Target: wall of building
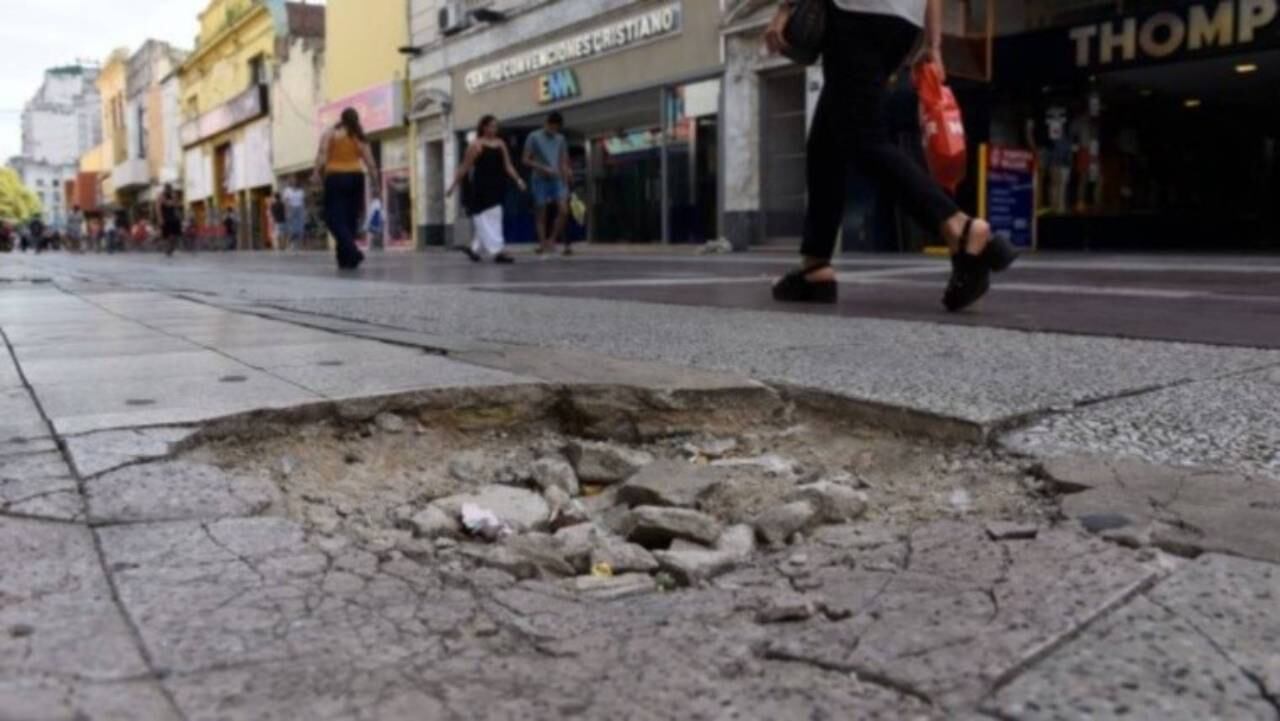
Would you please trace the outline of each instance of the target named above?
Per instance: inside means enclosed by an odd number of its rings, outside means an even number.
[[[271,14],[265,5],[247,0],[214,0],[201,16],[202,29],[198,46],[187,59],[181,70],[183,115],[188,120],[210,111],[244,92],[251,84],[251,58],[262,57],[269,67],[275,52],[276,28]]]
[[[156,152],[160,160],[160,167],[156,173],[161,183],[177,183],[182,177],[182,150],[180,138],[181,114],[181,89],[177,73],[172,73],[162,81],[157,89],[161,111],[160,118],[159,138],[156,144]]]
[[[325,87],[328,98],[334,100],[365,90],[373,86],[404,79],[406,74],[406,58],[397,50],[409,44],[407,0],[373,2],[366,0],[328,0],[326,4],[326,53],[330,61],[325,66]]]
[[[107,161],[112,166],[122,163],[126,159],[128,147],[125,131],[125,115],[128,54],[126,50],[117,50],[107,59],[97,80],[97,86],[101,102],[101,108],[104,150]]]
[[[319,137],[314,111],[324,102],[324,69],[326,58],[324,43],[314,39],[290,38],[279,57],[271,88],[272,122],[272,142],[275,174],[281,175],[307,169],[313,165]]]

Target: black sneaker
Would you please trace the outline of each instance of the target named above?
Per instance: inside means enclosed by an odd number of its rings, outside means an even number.
[[[963,251],[952,256],[953,271],[943,298],[943,304],[948,312],[958,312],[974,304],[990,290],[990,268],[983,257],[973,255]]]
[[[494,257],[494,262],[497,264],[513,264],[516,262],[514,258],[509,255],[502,253]]]

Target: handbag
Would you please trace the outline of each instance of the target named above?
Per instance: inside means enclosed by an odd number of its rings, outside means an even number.
[[[967,172],[967,143],[962,112],[953,92],[945,83],[937,65],[926,62],[916,65],[913,69],[913,81],[919,97],[919,115],[926,160],[932,175],[939,184],[953,193],[964,180]]]
[[[789,59],[798,64],[806,66],[815,64],[821,57],[826,35],[830,0],[792,0],[789,4],[792,10],[782,34],[787,46],[783,53]]]

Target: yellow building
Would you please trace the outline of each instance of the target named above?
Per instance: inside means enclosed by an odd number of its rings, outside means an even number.
[[[280,42],[299,35],[323,37],[324,7],[271,0],[212,0],[199,16],[200,26],[196,47],[179,69],[182,124],[179,137],[183,147],[184,197],[205,232],[216,234],[225,215],[233,209],[239,218],[238,247],[265,247],[269,242],[268,198],[273,185],[271,112],[269,88]]]
[[[101,100],[101,109],[103,138],[101,159],[105,165],[101,177],[101,196],[104,203],[111,206],[117,203],[115,186],[111,176],[111,169],[125,160],[127,152],[127,142],[125,108],[129,50],[121,48],[113,51],[104,64],[96,82]]]
[[[407,59],[399,50],[409,44],[408,0],[327,0],[325,86],[327,100],[318,113],[317,124],[322,128],[335,124],[343,110],[348,107],[356,109],[369,136],[383,177],[381,192],[385,211],[384,236],[370,241],[389,249],[411,249],[415,247],[412,195],[412,142],[410,126],[406,123]]]

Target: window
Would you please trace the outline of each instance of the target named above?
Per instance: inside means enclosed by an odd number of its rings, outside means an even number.
[[[250,59],[249,64],[250,86],[265,85],[269,83],[266,73],[266,68],[265,57],[261,54]]]
[[[137,143],[138,151],[138,159],[147,159],[147,137],[146,118],[145,107],[139,106],[136,114],[138,139]]]

